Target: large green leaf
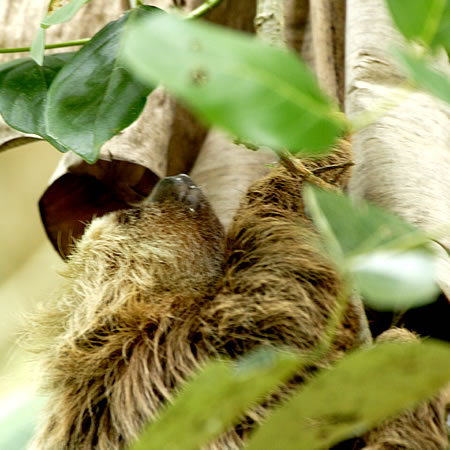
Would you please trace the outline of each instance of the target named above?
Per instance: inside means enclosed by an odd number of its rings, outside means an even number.
[[[337,240],[345,258],[351,257],[384,248],[389,245],[389,248],[398,249],[397,243],[402,244],[403,240],[398,241],[405,236],[410,236],[413,241],[413,246],[425,243],[428,239],[425,233],[398,217],[360,199],[352,201],[345,195],[327,191],[308,185],[305,190],[305,201],[314,221],[322,232],[327,232],[319,221],[317,216],[320,214]],[[393,248],[388,244],[394,244]]]
[[[406,251],[376,251],[362,255],[351,264],[351,271],[365,302],[374,309],[383,310],[404,310],[434,301],[439,294],[440,290],[436,282],[436,263],[435,256],[425,248]]]
[[[446,0],[444,11],[439,26],[438,30],[432,42],[432,46],[435,47],[441,45],[445,48],[448,54],[450,54],[450,0]]]
[[[410,77],[421,87],[437,97],[449,103],[450,103],[450,77],[446,74],[432,69],[430,64],[427,64],[426,60],[410,53],[410,52],[398,49],[393,53],[405,69]]]
[[[368,350],[361,350],[349,355],[338,363],[334,368],[320,373],[309,383],[300,389],[294,397],[276,411],[267,420],[253,435],[246,450],[277,449],[277,450],[324,449],[344,439],[359,435],[389,417],[429,397],[450,381],[450,347],[447,343],[429,341],[422,343],[391,343],[381,344]]]
[[[440,292],[435,280],[436,272],[434,255],[427,246],[429,239],[425,233],[399,218],[361,200],[355,205],[347,197],[308,186],[305,192],[305,201],[314,222],[324,238],[328,251],[339,267],[353,275],[354,279],[366,302],[375,309],[405,309],[433,301]]]
[[[41,23],[42,26],[47,27],[69,21],[84,5],[91,0],[73,0],[65,5],[59,8],[54,11],[51,11],[52,2],[49,9],[50,13]]]
[[[45,116],[48,133],[55,141],[72,150],[90,163],[95,162],[101,147],[108,140],[137,119],[144,106],[151,89],[136,81],[118,59],[122,51],[121,40],[124,32],[129,23],[144,16],[151,15],[160,10],[154,7],[142,6],[124,14],[119,20],[109,23],[91,39],[58,74],[49,89],[47,106]]]
[[[67,151],[65,147],[52,140],[47,134],[44,117],[44,113],[47,101],[48,88],[61,68],[73,57],[73,52],[54,55],[45,56],[42,67],[29,58],[17,59],[0,65],[0,113],[7,124],[16,129],[25,133],[36,134],[49,141],[61,151]]]
[[[138,23],[131,28],[125,40],[124,60],[142,81],[149,83],[161,82],[171,91],[179,97],[208,122],[222,127],[243,140],[277,149],[286,148],[294,152],[306,149],[318,151],[329,147],[345,126],[343,117],[329,99],[320,91],[314,78],[308,69],[294,54],[282,49],[271,47],[250,36],[197,21],[183,21],[171,16],[155,16],[151,19]]]
[[[291,353],[267,349],[263,349],[248,357],[237,364],[230,362],[217,362],[211,363],[186,385],[172,404],[165,410],[157,421],[149,425],[142,435],[139,441],[131,450],[197,450],[239,420],[244,412],[290,377],[298,369],[300,362],[299,357]]]
[[[446,36],[448,37],[449,30],[447,29],[449,25],[449,12],[450,2],[446,0],[387,0],[388,6],[395,23],[399,29],[407,39],[420,40],[431,45],[443,44]]]

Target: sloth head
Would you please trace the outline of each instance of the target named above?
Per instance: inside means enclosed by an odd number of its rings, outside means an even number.
[[[76,278],[88,279],[102,277],[131,282],[136,286],[152,284],[153,289],[173,292],[197,289],[203,289],[207,285],[214,284],[221,273],[223,262],[224,230],[201,189],[195,185],[189,176],[182,174],[161,179],[153,190],[149,198],[140,205],[131,209],[114,211],[92,221],[69,260],[69,272],[73,272]],[[73,279],[74,275],[68,275]]]

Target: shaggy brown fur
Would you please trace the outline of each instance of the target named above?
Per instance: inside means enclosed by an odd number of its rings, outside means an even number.
[[[306,351],[316,345],[331,315],[340,287],[339,276],[317,248],[315,235],[305,216],[301,199],[302,176],[278,166],[266,177],[252,186],[242,203],[227,237],[200,190],[185,176],[166,178],[154,191],[149,202],[139,208],[111,213],[93,222],[71,256],[66,271],[67,285],[59,297],[43,310],[31,332],[41,335],[39,352],[46,354],[43,373],[51,395],[47,413],[31,448],[37,450],[108,450],[124,448],[134,440],[146,422],[155,419],[162,405],[170,400],[189,375],[211,358],[222,357],[236,358],[260,345],[287,346]],[[297,375],[292,383],[301,383],[319,368],[327,365],[355,346],[358,340],[360,317],[351,303],[337,332],[333,349],[319,364],[307,368]],[[208,446],[208,450],[241,449],[253,424],[262,421],[270,404],[270,400],[263,405],[252,409],[238,426],[224,434]],[[366,436],[368,445],[385,441],[374,439],[391,425]],[[410,431],[412,422],[407,419],[406,427]]]
[[[171,399],[178,386],[196,369],[212,357],[237,357],[259,345],[287,345],[299,349],[309,349],[318,343],[319,336],[331,314],[340,285],[337,273],[316,248],[314,234],[304,216],[300,193],[302,179],[280,167],[250,189],[239,210],[225,242],[222,229],[199,189],[157,188],[152,201],[139,208],[112,213],[92,222],[65,269],[68,283],[64,291],[39,317],[33,331],[41,334],[39,351],[46,353],[44,373],[51,396],[46,419],[32,445],[33,449],[57,450],[117,449],[134,440],[144,423],[155,418],[162,404]],[[355,345],[360,319],[350,306],[343,324],[339,329],[334,349],[327,359],[332,360]],[[210,445],[210,449],[239,448],[248,433],[247,427],[264,416],[264,407],[252,411],[244,422]],[[297,380],[316,369],[312,367]]]

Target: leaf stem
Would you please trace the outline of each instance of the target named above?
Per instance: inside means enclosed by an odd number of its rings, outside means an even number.
[[[90,38],[83,38],[85,39],[74,40],[60,43],[50,44],[45,45],[44,49],[51,49],[68,47],[75,46],[80,46],[84,45],[89,42]],[[31,49],[31,47],[19,47],[17,48],[10,48],[0,49],[0,54],[11,53],[16,53],[29,52]]]
[[[187,13],[186,19],[195,19],[199,18],[203,16],[211,10],[218,6],[222,1],[223,0],[206,0],[205,2],[193,10],[188,14]]]
[[[186,19],[196,19],[201,17],[214,8],[220,4],[223,0],[206,0],[203,4],[198,7],[190,12],[186,17]],[[68,47],[75,46],[82,46],[89,42],[91,38],[82,39],[58,43],[45,45],[44,49],[51,49]],[[0,54],[29,52],[31,49],[31,47],[18,47],[16,48],[8,48],[0,49]],[[141,4],[141,0],[133,0],[137,5]]]

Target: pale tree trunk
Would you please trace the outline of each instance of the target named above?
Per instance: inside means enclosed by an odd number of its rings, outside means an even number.
[[[450,248],[450,176],[450,109],[447,105],[428,94],[421,92],[406,94],[399,85],[404,81],[403,75],[392,61],[389,52],[389,46],[405,44],[400,35],[393,27],[383,0],[347,0],[346,55],[346,112],[351,119],[381,104],[387,99],[397,98],[399,90],[407,98],[388,113],[353,136],[353,148],[355,164],[349,187],[351,195],[365,198],[396,214],[428,231],[441,231],[447,226],[447,232],[442,235],[436,247],[439,253],[439,285],[450,299],[450,262],[448,252]],[[443,55],[436,63],[442,71],[450,73],[447,55]]]

